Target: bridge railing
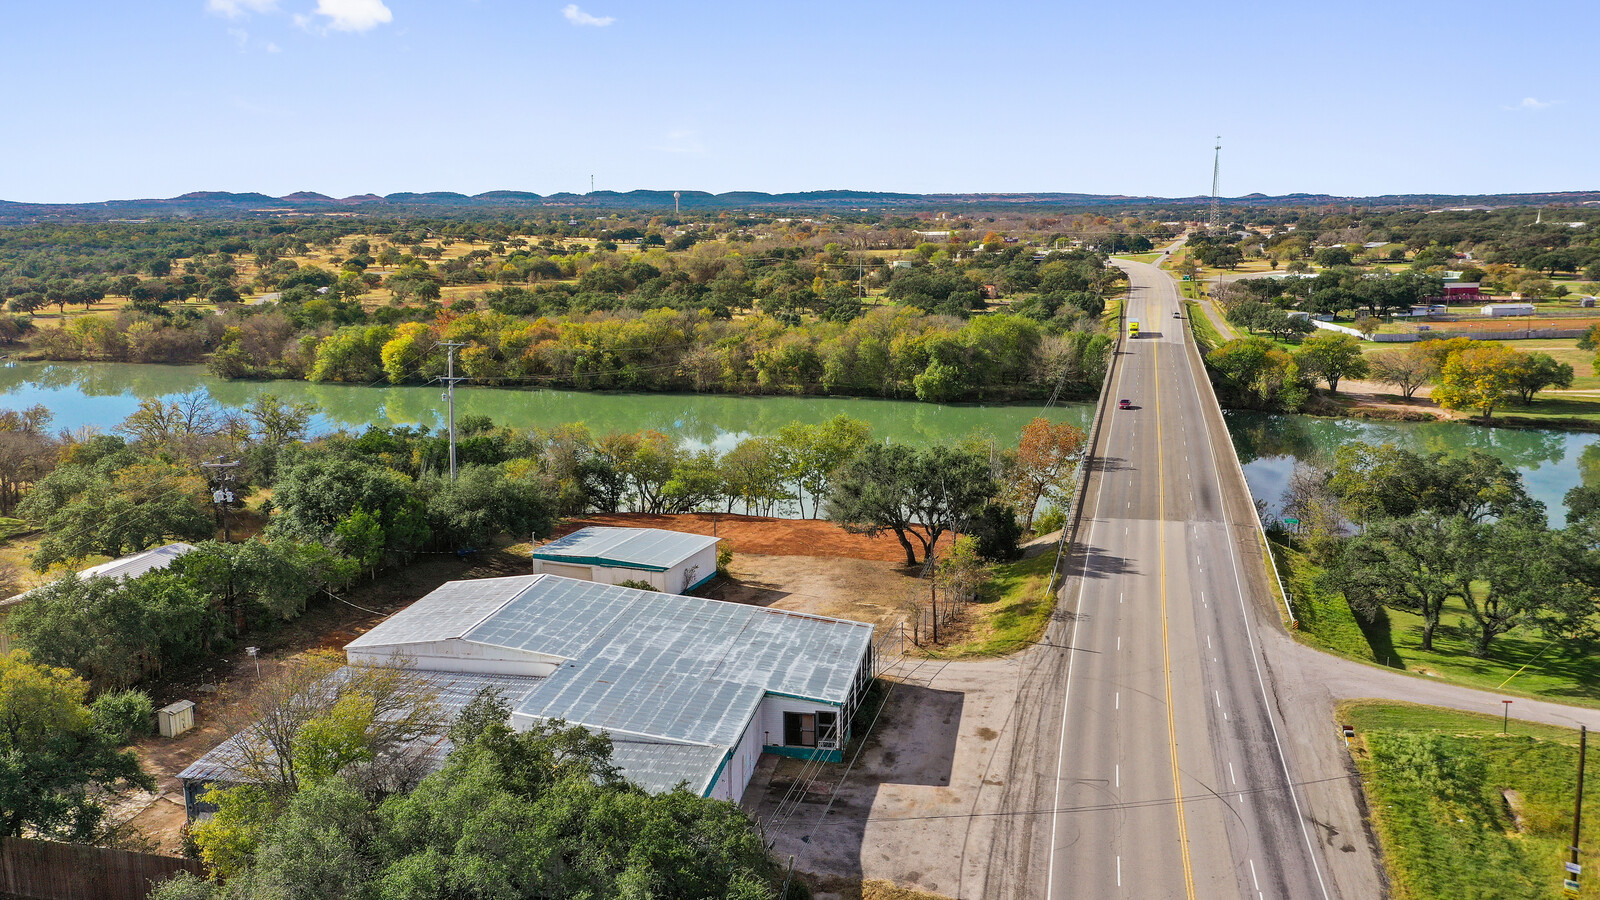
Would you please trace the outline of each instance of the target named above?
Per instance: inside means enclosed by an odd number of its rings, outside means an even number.
[[[1113,378],[1125,338],[1126,300],[1119,307],[1114,341],[1111,346],[1093,419],[1076,467],[1074,487],[1069,515],[1064,523],[1058,543],[1056,560],[1046,594],[1051,596],[1063,580],[1061,571],[1067,557],[1067,549],[1076,540],[1101,429],[1110,400]]]

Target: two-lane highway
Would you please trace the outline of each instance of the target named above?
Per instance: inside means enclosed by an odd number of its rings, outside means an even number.
[[[1058,641],[1067,647],[1054,776],[1048,780],[1049,856],[1042,893],[1047,897],[1329,898],[1321,856],[1293,782],[1253,628],[1257,604],[1272,604],[1250,505],[1239,490],[1227,434],[1189,341],[1174,282],[1152,266],[1122,262],[1132,281],[1127,316],[1140,322],[1140,338],[1126,341],[1114,371],[1113,400],[1128,399],[1134,408],[1108,411],[1074,564],[1079,576]]]

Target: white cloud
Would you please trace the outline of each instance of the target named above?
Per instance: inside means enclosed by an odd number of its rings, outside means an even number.
[[[571,3],[564,7],[563,16],[572,24],[576,26],[585,26],[604,27],[613,23],[616,19],[611,16],[598,17],[582,11],[577,4]]]
[[[241,49],[247,45],[249,40],[249,36],[248,32],[240,28],[230,27],[226,29],[227,34],[235,40]]]
[[[1503,109],[1515,111],[1539,111],[1555,105],[1560,101],[1543,101],[1533,97],[1525,97],[1516,105],[1503,107]]]
[[[277,53],[281,52],[281,48],[273,42],[268,41],[265,45],[265,50],[270,53]]]
[[[236,18],[251,13],[264,13],[274,11],[277,6],[277,0],[206,0],[206,7],[207,11],[231,18]]]
[[[318,0],[314,13],[327,18],[327,28],[334,30],[358,32],[369,30],[379,25],[390,23],[393,18],[392,11],[380,0]],[[296,23],[306,27],[311,20],[306,16],[295,16]]]

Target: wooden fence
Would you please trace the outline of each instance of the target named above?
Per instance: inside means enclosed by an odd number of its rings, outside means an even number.
[[[203,875],[202,865],[195,860],[87,846],[6,837],[0,844],[0,894],[35,900],[144,900],[154,885],[182,871]]]

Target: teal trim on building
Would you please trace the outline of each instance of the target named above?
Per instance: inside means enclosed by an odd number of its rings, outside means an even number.
[[[709,798],[719,780],[721,775],[725,770],[737,750],[737,744],[727,751],[713,774],[707,783],[701,797]]]
[[[689,586],[686,590],[694,590],[706,584],[718,576],[714,570],[711,574]]]
[[[655,572],[666,572],[666,568],[633,563],[596,557],[588,557],[544,555],[534,552],[533,557],[542,561],[580,565],[592,565],[610,568],[624,568]]]
[[[780,756],[804,760],[818,760],[835,763],[843,761],[843,750],[825,750],[803,747],[793,747],[781,745],[763,745],[763,753],[769,753]]]

